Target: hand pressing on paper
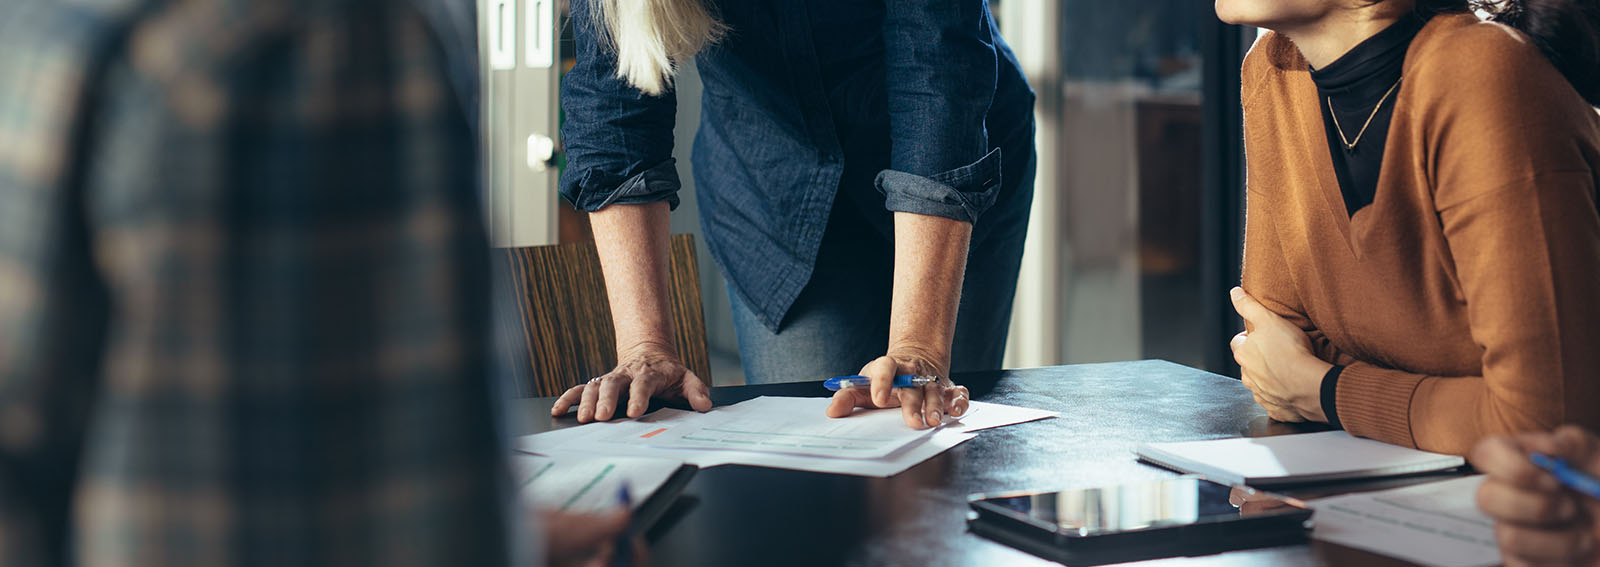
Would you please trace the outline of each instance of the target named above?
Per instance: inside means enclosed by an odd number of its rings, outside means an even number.
[[[875,360],[863,367],[860,374],[871,379],[871,388],[845,388],[836,393],[826,411],[826,415],[833,418],[848,417],[857,408],[886,408],[901,407],[906,426],[918,429],[941,425],[945,416],[958,417],[965,414],[969,406],[969,392],[967,388],[955,385],[947,376],[946,365],[933,361],[942,359],[933,357],[924,349],[903,347],[898,349],[892,348],[888,354]],[[938,380],[919,388],[892,388],[895,375],[935,376]]]
[[[700,412],[710,411],[712,404],[706,384],[680,361],[672,348],[662,344],[650,343],[619,350],[620,363],[611,372],[569,389],[559,397],[552,408],[552,415],[563,415],[576,404],[578,422],[605,421],[622,414],[616,412],[622,391],[628,392],[629,402],[625,412],[628,417],[641,417],[648,408],[651,397],[687,400],[692,408]]]
[[[1505,565],[1509,567],[1528,565],[1576,565],[1600,567],[1600,553],[1596,550],[1600,535],[1600,500],[1585,497],[1565,488],[1551,475],[1530,462],[1529,454],[1536,452],[1563,459],[1574,468],[1591,475],[1600,474],[1600,438],[1568,424],[1550,433],[1525,434],[1509,437],[1492,437],[1479,442],[1470,455],[1471,466],[1488,476],[1476,494],[1479,509],[1495,520],[1495,532]]]

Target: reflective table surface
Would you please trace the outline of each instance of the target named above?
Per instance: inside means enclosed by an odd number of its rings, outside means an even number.
[[[978,437],[891,478],[878,479],[741,466],[724,466],[700,470],[672,507],[647,533],[654,565],[715,566],[790,565],[1050,565],[1054,563],[970,533],[966,524],[968,494],[1014,490],[1055,490],[1174,478],[1177,473],[1138,462],[1133,449],[1140,443],[1274,435],[1318,430],[1311,426],[1271,422],[1240,381],[1160,360],[1149,360],[960,374],[955,380],[971,389],[975,400],[1060,411],[1062,417],[984,431]],[[1132,563],[1136,565],[1404,565],[1399,561],[1333,544],[1312,541],[1306,544]],[[549,417],[554,397],[513,400],[512,433],[518,435],[577,425],[574,417]],[[760,396],[828,396],[819,382],[711,388],[713,402],[721,406]],[[1303,498],[1393,487],[1440,478],[1435,476],[1340,484],[1283,492]]]

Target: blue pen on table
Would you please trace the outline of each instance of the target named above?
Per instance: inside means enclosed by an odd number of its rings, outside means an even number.
[[[847,388],[866,388],[871,386],[870,378],[859,375],[832,377],[822,384],[829,390],[836,391]],[[894,377],[893,388],[900,388],[920,387],[934,382],[938,378],[930,376],[898,375]]]
[[[632,532],[631,527],[625,527],[618,536],[613,549],[612,567],[631,567],[633,563],[633,549]],[[620,485],[618,496],[619,505],[631,516],[632,510],[631,496],[627,483],[625,482]]]
[[[1572,467],[1563,459],[1539,453],[1531,453],[1530,460],[1537,466],[1553,475],[1561,484],[1574,491],[1595,499],[1600,499],[1600,480]]]

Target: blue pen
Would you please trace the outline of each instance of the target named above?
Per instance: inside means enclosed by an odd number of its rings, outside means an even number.
[[[633,557],[631,528],[625,528],[619,535],[614,545],[612,567],[631,567]],[[631,496],[628,486],[625,482],[620,485],[618,497],[619,503],[623,510],[631,515]]]
[[[822,385],[829,390],[836,391],[847,388],[863,388],[870,387],[872,381],[865,376],[857,375],[843,376],[828,379]],[[893,388],[902,388],[919,387],[935,382],[936,378],[931,376],[897,375],[894,380]]]
[[[1533,463],[1553,475],[1561,484],[1574,491],[1595,499],[1600,499],[1600,480],[1573,468],[1563,459],[1539,453],[1532,453],[1529,458]]]

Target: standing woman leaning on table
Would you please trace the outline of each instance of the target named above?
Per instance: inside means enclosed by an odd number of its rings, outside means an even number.
[[[667,295],[668,211],[678,203],[679,181],[671,154],[676,103],[671,81],[679,63],[694,55],[704,84],[703,120],[694,147],[696,185],[706,243],[727,278],[746,377],[752,383],[813,380],[857,372],[872,378],[872,391],[842,390],[827,413],[837,418],[861,407],[903,407],[907,425],[924,428],[967,409],[967,391],[948,380],[951,371],[998,368],[1004,345],[1032,194],[1032,93],[982,0],[741,0],[703,4],[698,0],[574,0],[571,7],[579,60],[562,84],[568,166],[561,183],[562,194],[591,217],[617,333],[618,369],[563,393],[553,409],[558,416],[577,404],[579,421],[611,419],[624,392],[629,393],[627,416],[642,415],[650,397],[683,398],[701,412],[710,408],[706,385],[674,355]],[[939,380],[922,388],[889,389],[896,374],[931,375]]]
[[[1600,214],[1595,203],[1600,174],[1600,120],[1591,104],[1600,101],[1600,9],[1595,0],[1521,0],[1481,6],[1465,0],[1217,0],[1217,13],[1225,21],[1269,28],[1244,61],[1243,77],[1248,193],[1243,290],[1233,290],[1233,301],[1248,326],[1232,343],[1246,383],[1275,419],[1326,421],[1362,437],[1434,451],[1465,455],[1484,436],[1552,428],[1563,423],[1600,427]],[[1502,24],[1482,21],[1471,10],[1482,9]]]

